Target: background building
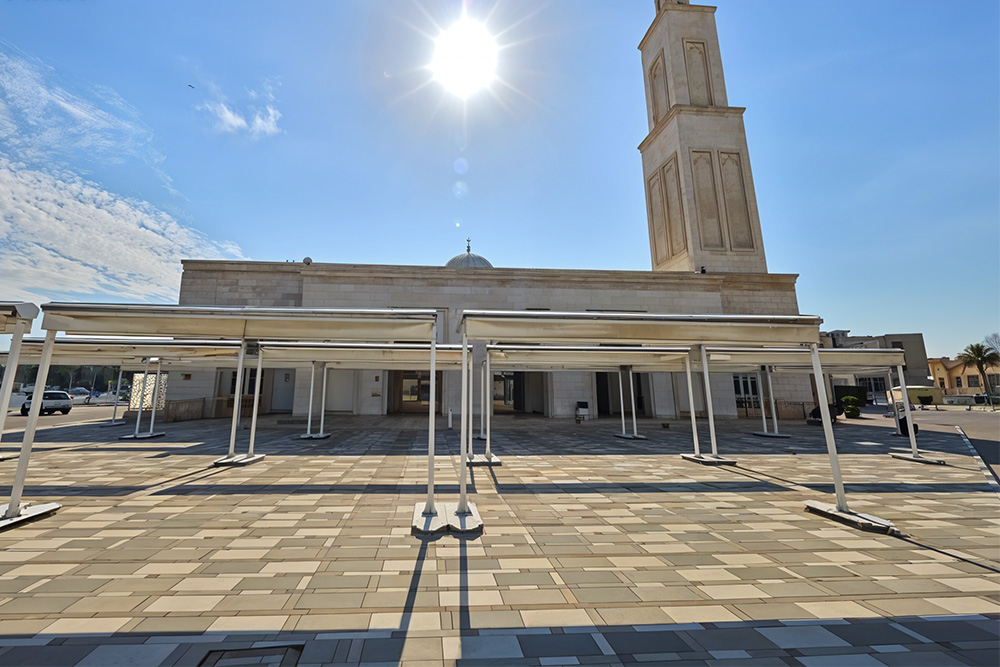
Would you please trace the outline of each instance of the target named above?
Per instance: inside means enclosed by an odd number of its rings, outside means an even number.
[[[441,313],[440,342],[461,342],[456,327],[463,309],[799,315],[795,291],[796,274],[768,274],[741,108],[728,105],[713,7],[689,5],[685,0],[657,3],[657,14],[639,45],[645,81],[649,134],[639,146],[644,173],[652,271],[621,271],[496,268],[469,248],[442,267],[385,265],[185,260],[179,302],[184,305],[380,308],[403,307],[435,308]],[[561,372],[495,374],[491,383],[495,410],[559,417],[573,416],[578,402],[587,401],[596,416],[621,413],[616,374]],[[379,414],[426,410],[430,399],[427,373],[331,370],[325,410],[357,414]],[[671,419],[690,411],[682,378],[663,373],[637,377],[637,413]],[[232,370],[209,369],[187,373],[169,388],[168,400],[205,398],[207,416],[223,416],[226,397],[236,392]],[[309,399],[309,368],[265,370],[261,400],[264,411],[306,413]],[[716,415],[733,417],[758,392],[756,378],[714,373],[712,380]],[[802,405],[814,401],[810,379],[777,375],[774,382],[782,415],[802,417]],[[459,374],[443,373],[438,384],[441,410],[459,410]],[[245,390],[252,386],[252,373],[247,373]],[[317,406],[321,391],[312,392]],[[703,410],[696,397],[694,410]]]

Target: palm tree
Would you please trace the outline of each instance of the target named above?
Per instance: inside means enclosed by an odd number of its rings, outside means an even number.
[[[993,366],[1000,365],[1000,354],[983,344],[975,343],[967,346],[964,351],[957,356],[957,360],[963,363],[963,369],[971,367],[975,367],[984,380],[987,396],[992,408],[992,389],[990,386],[986,368]]]

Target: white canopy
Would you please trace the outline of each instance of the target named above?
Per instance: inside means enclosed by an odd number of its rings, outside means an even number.
[[[365,370],[427,370],[431,346],[424,344],[348,344],[309,342],[259,341],[259,347],[263,354],[265,366],[305,364],[316,361],[325,363],[326,367]],[[461,345],[440,345],[436,345],[436,367],[440,370],[461,370]]]
[[[736,372],[752,372],[761,370],[761,366],[769,366],[773,371],[793,373],[813,373],[811,353],[809,349],[800,347],[768,348],[742,348],[706,347],[709,361],[714,369]],[[897,349],[819,349],[819,356],[823,368],[831,372],[850,373],[861,373],[893,367],[904,363],[904,351]]]
[[[684,371],[684,358],[690,354],[690,348],[658,347],[576,346],[518,345],[487,345],[491,368],[496,370],[542,371],[581,370],[604,371],[617,371],[622,366],[630,366],[636,372],[671,371]]]
[[[38,307],[33,304],[25,302],[18,302],[0,301],[0,334],[13,334],[18,320],[26,320],[30,321],[37,317],[39,311]]]
[[[140,367],[147,358],[158,358],[162,362],[202,360],[223,361],[230,360],[235,364],[240,348],[240,341],[112,338],[61,337],[56,339],[52,355],[52,363],[66,365],[99,365]],[[21,362],[37,364],[40,360],[44,341],[40,339],[24,339],[21,350]],[[0,359],[5,359],[6,353],[0,352]]]
[[[820,318],[806,315],[792,316],[752,315],[677,315],[634,313],[527,311],[495,311],[472,310],[464,312],[458,328],[471,339],[511,343],[574,343],[583,344],[608,342],[637,345],[677,345],[686,346],[694,344],[723,345],[793,345],[818,343]]]
[[[131,304],[50,303],[43,305],[42,328],[49,331],[61,331],[68,334],[189,337],[205,339],[349,340],[378,341],[430,341],[437,312],[429,309],[320,309],[296,308],[216,307]]]

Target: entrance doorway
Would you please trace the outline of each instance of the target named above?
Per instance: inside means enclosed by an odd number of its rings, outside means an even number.
[[[627,373],[596,372],[597,402],[598,416],[607,416],[620,415],[624,409],[625,415],[631,415],[631,402],[630,398]],[[644,416],[646,411],[645,387],[647,383],[646,373],[633,373],[636,412],[636,416]],[[619,379],[623,384],[620,393],[619,386]],[[624,407],[622,403],[622,396],[624,400]]]
[[[389,374],[390,388],[388,411],[392,413],[426,413],[429,407],[430,395],[430,371],[392,371]],[[436,374],[436,383],[435,412],[440,412],[441,408],[442,374],[439,370]]]
[[[295,369],[274,369],[272,375],[271,398],[271,412],[292,412],[293,407],[295,383]]]
[[[493,373],[492,392],[494,413],[502,414],[507,413],[532,413],[545,414],[544,374],[539,372],[506,371]]]

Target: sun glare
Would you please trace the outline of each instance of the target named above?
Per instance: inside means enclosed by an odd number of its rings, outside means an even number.
[[[432,62],[430,66],[435,80],[441,83],[447,91],[463,99],[488,86],[495,77],[498,47],[494,38],[487,30],[483,24],[463,16],[440,35],[436,40],[436,46]]]

